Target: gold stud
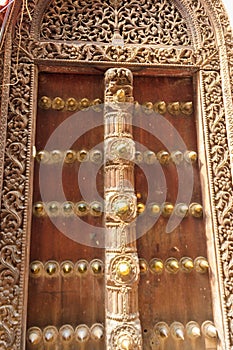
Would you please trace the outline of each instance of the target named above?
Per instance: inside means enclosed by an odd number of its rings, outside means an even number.
[[[121,89],[119,89],[114,95],[113,97],[114,101],[119,102],[124,102],[126,101],[126,97],[125,90]]]
[[[138,203],[137,206],[137,212],[139,215],[143,213],[144,213],[145,209],[145,205],[142,203]]]
[[[180,264],[183,271],[188,273],[192,271],[194,268],[194,263],[192,259],[188,257],[184,257],[180,260]]]
[[[86,273],[88,270],[88,262],[85,260],[80,260],[76,263],[75,267],[75,271],[76,270],[78,274],[82,275]]]
[[[43,150],[36,153],[36,160],[41,163],[44,164],[44,163],[48,163],[50,159],[50,153],[47,151]]]
[[[182,341],[184,340],[184,327],[182,323],[178,322],[173,322],[170,327],[171,333],[173,337],[177,340]]]
[[[77,158],[79,162],[85,162],[89,160],[89,152],[87,150],[83,149],[77,152]]]
[[[56,327],[52,326],[49,326],[45,328],[43,332],[44,339],[46,343],[50,343],[50,344],[55,342],[57,338],[58,334],[58,329],[57,331]]]
[[[57,110],[61,110],[65,107],[65,103],[63,99],[59,97],[55,97],[52,102],[52,109]]]
[[[42,262],[38,261],[33,261],[30,265],[30,272],[31,276],[36,277],[42,276],[41,275],[43,270],[43,266]]]
[[[81,343],[87,342],[89,340],[90,336],[90,331],[86,324],[82,324],[78,326],[77,326],[75,330],[75,336],[77,341]]]
[[[51,108],[51,103],[52,105],[51,99],[47,96],[42,96],[39,101],[39,106],[41,109],[45,109],[46,110],[50,108]]]
[[[165,263],[165,267],[168,272],[173,273],[177,273],[179,270],[179,263],[177,259],[172,257],[173,258],[168,258]]]
[[[182,152],[180,151],[175,151],[171,153],[171,160],[177,165],[178,165],[183,161],[184,157]]]
[[[102,152],[99,150],[93,149],[95,150],[91,150],[90,153],[90,161],[94,163],[99,164],[102,162],[103,158]]]
[[[129,211],[130,207],[128,201],[123,199],[118,199],[114,204],[114,211],[117,216],[121,218],[123,218]]]
[[[72,215],[73,213],[74,215],[74,204],[72,202],[68,201],[66,202],[64,202],[61,207],[61,211],[63,215],[68,216]]]
[[[77,99],[70,97],[72,98],[68,98],[66,102],[66,107],[68,111],[74,111],[78,108],[78,104],[76,100]]]
[[[63,152],[62,152],[59,150],[54,150],[52,151],[51,151],[50,155],[50,159],[52,163],[57,163],[62,161],[63,159]]]
[[[130,338],[131,337],[126,335],[122,337],[121,336],[118,342],[119,349],[126,350],[132,350],[134,345],[132,339]]]
[[[145,114],[149,114],[148,115],[152,113],[153,111],[153,103],[151,102],[146,102],[142,104],[142,108]]]
[[[97,98],[98,99],[94,99],[91,104],[92,109],[96,112],[101,112],[103,108],[103,101],[102,103],[101,99]]]
[[[63,325],[60,329],[59,331],[60,337],[63,342],[68,343],[72,341],[74,336],[74,330],[72,326],[70,325]]]
[[[202,257],[197,257],[194,262],[195,270],[200,273],[205,273],[207,272],[209,268],[209,264],[206,258]]]
[[[135,163],[142,163],[143,161],[143,156],[142,152],[138,151],[136,151],[135,154]]]
[[[88,214],[89,210],[89,206],[85,201],[81,201],[77,203],[76,203],[75,207],[75,211],[78,216],[84,216]]]
[[[155,103],[153,109],[154,107],[154,111],[157,113],[161,114],[165,114],[167,109],[166,104],[167,103],[163,101],[159,101]]]
[[[80,110],[87,110],[89,108],[90,104],[90,102],[88,98],[84,98],[79,102],[79,106]]]
[[[102,274],[104,269],[103,268],[103,263],[102,261],[98,259],[95,259],[90,262],[91,270],[94,275],[100,275]]]
[[[42,203],[44,202],[36,202],[35,204],[34,202],[33,209],[33,214],[38,217],[42,217],[45,216],[46,213],[44,204]]]
[[[61,267],[61,271],[64,276],[71,275],[73,271],[74,267],[73,263],[70,261],[64,261],[63,263],[62,261]]]
[[[90,330],[91,332],[91,338],[95,341],[101,341],[103,339],[104,335],[104,328],[102,324],[96,323],[98,324],[93,324]]]
[[[172,212],[173,213],[174,208],[173,204],[169,202],[166,202],[162,204],[161,209],[162,214],[164,217],[168,217],[171,216]]]
[[[196,162],[197,160],[197,153],[194,151],[187,151],[184,153],[184,157],[185,161],[191,164]]]
[[[145,151],[143,156],[144,158],[144,162],[149,165],[152,164],[154,164],[156,161],[157,160],[156,157],[155,153],[153,151],[147,150],[149,151]]]
[[[168,165],[170,160],[170,155],[167,151],[163,150],[165,151],[161,151],[157,153],[157,158],[161,165]]]
[[[201,204],[197,203],[191,203],[189,207],[189,214],[196,218],[201,218],[203,215],[203,208]]]
[[[202,325],[202,331],[205,337],[209,338],[210,339],[217,339],[218,337],[218,333],[216,328],[213,323],[214,322],[209,321],[205,321]]]
[[[176,205],[175,208],[175,214],[180,217],[186,217],[188,215],[189,209],[188,205],[184,203],[180,203]]]
[[[188,116],[192,114],[193,112],[193,106],[192,102],[182,102],[181,104],[180,102],[180,107],[181,113]]]
[[[118,263],[117,267],[117,271],[118,275],[125,277],[129,276],[131,272],[132,269],[130,263],[127,261],[122,261]]]
[[[60,204],[58,202],[54,201],[50,202],[47,205],[48,215],[50,216],[54,216],[54,217],[59,215],[60,211]]]
[[[197,322],[193,321],[191,321],[187,323],[186,328],[187,335],[192,339],[195,339],[201,336],[201,331],[199,326]]]
[[[173,103],[168,103],[167,108],[168,112],[172,115],[176,116],[179,115],[180,111],[180,103],[178,102],[171,102]]]
[[[149,264],[150,270],[154,273],[162,273],[164,268],[164,264],[163,264],[162,260],[155,258],[151,260]]]
[[[42,339],[42,332],[40,328],[36,327],[33,327],[29,328],[29,329],[27,333],[29,335],[27,336],[28,340],[29,343],[33,345],[36,345],[40,343]]]
[[[57,275],[57,274],[59,270],[59,266],[57,262],[55,261],[50,261],[46,262],[46,263],[44,268],[46,272],[49,276],[53,276]]]
[[[146,260],[142,258],[139,259],[139,264],[140,272],[141,274],[145,274],[148,270],[148,264]]]
[[[168,323],[162,322],[158,322],[154,327],[154,331],[156,335],[163,339],[164,339],[168,338],[169,334],[169,328],[167,324]]]
[[[64,159],[65,163],[69,163],[67,164],[73,163],[76,159],[76,152],[73,150],[67,150],[65,153],[65,157]]]
[[[148,207],[149,215],[154,216],[158,216],[160,213],[161,208],[160,208],[159,204],[155,203],[150,203]]]
[[[97,217],[101,216],[102,214],[103,208],[101,203],[96,201],[95,201],[91,203],[90,206],[90,212],[92,216]]]

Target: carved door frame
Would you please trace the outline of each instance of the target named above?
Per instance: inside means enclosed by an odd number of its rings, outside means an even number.
[[[192,75],[197,80],[196,106],[198,126],[199,155],[201,163],[201,176],[206,214],[206,229],[208,245],[208,256],[211,268],[212,293],[214,302],[214,317],[219,333],[221,349],[231,350],[233,343],[232,330],[233,318],[231,310],[233,287],[231,280],[233,219],[232,203],[233,199],[232,186],[233,164],[233,122],[232,93],[233,83],[230,77],[233,71],[232,51],[233,41],[228,20],[223,6],[220,0],[176,0],[170,1],[179,11],[187,26],[188,35],[191,39],[190,45],[129,45],[117,48],[108,43],[79,43],[63,41],[41,40],[39,30],[42,16],[51,1],[39,0],[30,0],[27,7],[24,1],[15,2],[8,20],[8,30],[5,38],[4,49],[0,55],[2,69],[0,78],[2,94],[1,107],[0,158],[1,206],[1,261],[0,265],[1,281],[6,281],[1,287],[0,323],[1,333],[0,348],[19,350],[25,348],[27,297],[27,284],[29,257],[32,198],[33,149],[35,128],[38,71],[65,72],[81,70],[85,67],[102,66],[106,67],[121,66],[134,68],[143,67],[150,67],[163,74]]]

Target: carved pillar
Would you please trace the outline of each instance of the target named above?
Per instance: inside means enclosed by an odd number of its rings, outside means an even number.
[[[136,231],[135,227],[136,209],[136,197],[134,191],[134,158],[135,146],[132,136],[132,110],[133,106],[132,87],[133,78],[130,70],[123,68],[114,68],[107,71],[105,77],[105,110],[104,114],[105,126],[105,207],[106,242],[105,264],[106,266],[105,278],[106,286],[106,350],[116,350],[127,349],[138,350],[142,349],[141,330],[138,311],[138,294],[139,268],[136,244]]]

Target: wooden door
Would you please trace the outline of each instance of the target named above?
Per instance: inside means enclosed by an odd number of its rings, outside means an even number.
[[[103,125],[104,73],[96,70],[76,74],[40,73],[39,78],[33,206],[34,215],[32,221],[30,257],[31,261],[28,297],[28,349],[105,349],[104,333],[105,319],[105,284],[104,273],[105,267],[104,230],[103,197],[104,191],[103,152],[104,129]],[[143,349],[181,349],[206,349],[209,341],[215,349],[216,332],[212,323],[212,306],[209,279],[209,269],[206,257],[206,243],[198,163],[194,82],[192,77],[170,74],[165,76],[150,69],[134,74],[133,94],[135,101],[133,115],[133,137],[136,144],[134,175],[137,200],[137,248],[140,270],[140,280],[138,290],[138,307],[143,339]],[[56,132],[62,124],[62,132]],[[82,172],[86,165],[88,170]]]

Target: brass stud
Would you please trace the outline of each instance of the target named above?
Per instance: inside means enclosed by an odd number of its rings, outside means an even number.
[[[118,263],[117,267],[117,271],[118,275],[123,276],[121,277],[126,277],[130,275],[131,273],[132,268],[131,267],[130,263],[127,261],[122,261]]]
[[[95,201],[91,203],[90,206],[90,212],[92,216],[97,217],[101,216],[103,211],[103,207],[101,203],[96,201]]]
[[[196,271],[200,273],[205,273],[207,272],[209,268],[209,264],[206,258],[202,257],[197,257],[194,262],[194,266]]]
[[[114,95],[113,97],[114,101],[119,102],[124,102],[126,101],[126,97],[125,90],[121,89],[119,89]]]
[[[185,161],[191,164],[196,162],[198,157],[197,158],[197,153],[194,151],[187,151],[184,153],[184,157]]]
[[[57,274],[59,271],[59,266],[57,262],[55,261],[47,261],[44,267],[44,268],[46,272],[49,276],[53,276],[57,275]]]
[[[189,207],[189,214],[196,218],[201,218],[203,215],[203,208],[201,204],[197,203],[191,203]]]
[[[142,199],[142,194],[139,192],[136,193],[136,198],[138,199]]]
[[[85,162],[89,160],[89,152],[87,150],[83,149],[77,152],[77,158],[79,162]]]
[[[61,265],[60,269],[63,275],[66,276],[70,276],[72,273],[74,269],[74,266],[72,262],[70,261],[65,261],[61,263]]]
[[[176,205],[175,208],[175,214],[180,217],[186,217],[188,215],[189,209],[188,205],[184,203],[180,203]]]
[[[139,215],[143,213],[144,213],[145,209],[145,205],[142,203],[138,203],[137,206],[137,214],[139,214]]]
[[[192,102],[183,102],[181,103],[180,104],[180,109],[181,113],[188,116],[192,114],[193,112],[193,106]]]
[[[167,324],[168,323],[162,322],[158,322],[154,327],[154,331],[156,335],[160,338],[164,339],[168,338],[169,334],[169,328]]]
[[[146,260],[142,258],[141,259],[140,257],[139,262],[140,273],[143,274],[147,273],[148,269],[148,264]]]
[[[79,106],[80,110],[87,110],[89,108],[90,104],[90,102],[88,98],[84,98],[79,102]]]
[[[177,165],[178,165],[183,161],[184,157],[182,152],[180,151],[175,151],[171,153],[171,160]]]
[[[29,328],[29,329],[27,333],[28,342],[33,345],[36,345],[40,343],[42,339],[42,332],[40,328],[36,327],[33,327]]]
[[[205,321],[202,325],[202,331],[205,337],[209,338],[210,339],[217,339],[218,337],[218,333],[216,328],[213,323],[214,322],[209,321]]]
[[[90,332],[89,328],[84,324],[80,324],[82,325],[77,326],[75,330],[75,336],[77,341],[81,343],[87,342],[89,340],[90,336]]]
[[[90,262],[91,270],[93,274],[99,276],[97,275],[102,275],[103,273],[104,268],[103,263],[102,261],[98,259],[95,259]]]
[[[85,201],[81,201],[77,203],[76,203],[75,207],[75,211],[78,216],[84,216],[88,214],[89,210],[89,206]]]
[[[88,270],[88,262],[85,260],[80,260],[76,263],[75,268],[75,269],[79,275],[84,275]]]
[[[72,98],[68,98],[66,102],[66,107],[68,111],[74,111],[78,108],[78,104],[76,99],[71,97]]]
[[[165,263],[165,267],[168,272],[173,273],[177,273],[179,270],[179,263],[177,259],[172,257],[170,258],[168,258]]]
[[[69,216],[73,214],[74,214],[74,204],[72,202],[68,201],[66,202],[64,202],[61,206],[61,211],[64,216]]]
[[[43,331],[43,334],[44,340],[46,343],[50,343],[50,344],[55,342],[57,338],[58,334],[58,329],[57,331],[56,327],[52,326],[50,326],[46,327]]]
[[[192,339],[195,339],[201,336],[201,331],[199,326],[197,322],[193,321],[191,321],[187,323],[186,328],[187,335]]]
[[[179,115],[180,111],[180,103],[178,102],[171,102],[173,103],[168,103],[167,108],[168,112],[172,115],[175,116]]]
[[[37,277],[41,276],[43,270],[43,266],[42,262],[38,261],[33,261],[30,265],[30,273],[32,277]]]
[[[155,103],[154,106],[154,111],[157,113],[161,114],[165,114],[167,109],[166,104],[167,103],[163,101],[159,101]]]
[[[151,272],[156,273],[162,273],[164,268],[164,265],[161,259],[160,259],[155,258],[150,261],[149,265]]]
[[[127,200],[123,199],[118,199],[114,204],[114,211],[115,213],[118,217],[123,219],[126,216],[130,209],[129,202]]]
[[[54,201],[51,201],[53,202],[49,202],[47,205],[47,209],[48,213],[49,216],[53,216],[54,217],[59,215],[60,211],[60,204],[58,202]]]
[[[122,338],[121,336],[118,342],[118,347],[123,350],[133,350],[134,346],[134,343],[130,336],[124,335]]]
[[[59,97],[55,97],[52,102],[52,109],[57,110],[61,110],[65,107],[65,103],[63,99]]]
[[[154,216],[158,216],[160,213],[161,209],[159,205],[160,204],[154,203],[150,203],[152,204],[149,204],[148,209],[149,211],[149,215]]]
[[[36,202],[35,204],[34,202],[33,209],[33,214],[38,217],[42,217],[45,216],[46,213],[44,204],[42,203],[44,202]]]
[[[39,101],[39,106],[41,109],[45,109],[46,110],[50,108],[51,108],[51,103],[52,105],[51,99],[47,96],[42,96]]]
[[[101,99],[97,98],[98,99],[94,99],[91,104],[92,109],[96,112],[101,112],[103,108],[103,101],[102,103]]]
[[[64,159],[65,163],[69,163],[67,164],[73,163],[76,159],[76,152],[73,150],[67,150],[65,153],[65,157]]]
[[[62,161],[63,157],[63,153],[59,150],[55,150],[51,151],[50,155],[50,159],[52,163],[57,163]]]
[[[36,160],[41,163],[43,164],[49,162],[50,158],[50,155],[48,151],[43,150],[36,153]]]
[[[180,264],[183,271],[188,273],[192,271],[194,268],[194,263],[192,259],[188,257],[184,257],[180,260]]]
[[[91,338],[95,341],[101,341],[103,339],[104,335],[104,328],[102,324],[96,323],[97,324],[93,324],[90,330],[91,334]]]
[[[165,151],[161,151],[157,153],[157,158],[161,165],[168,165],[170,160],[170,155],[167,151],[163,150]]]
[[[178,322],[173,322],[170,327],[171,333],[171,334],[176,340],[183,341],[184,339],[184,327],[182,323]]]
[[[60,337],[63,342],[68,343],[72,341],[74,336],[74,330],[72,326],[70,325],[63,325],[60,329],[59,331]]]
[[[94,163],[99,164],[102,162],[103,158],[102,152],[99,150],[93,149],[95,150],[91,150],[90,153],[90,161]]]
[[[135,154],[135,163],[139,163],[138,164],[143,162],[143,156],[142,152],[138,151],[136,151]]]
[[[149,114],[148,115],[152,113],[153,111],[153,103],[151,102],[146,102],[142,104],[142,108],[145,114]]]
[[[172,212],[173,213],[174,208],[173,204],[169,202],[166,202],[162,204],[161,209],[162,214],[164,217],[168,217],[171,216]]]
[[[155,163],[157,159],[155,153],[153,151],[147,150],[149,151],[145,151],[143,156],[144,158],[144,162],[149,165],[152,164],[154,164]]]

